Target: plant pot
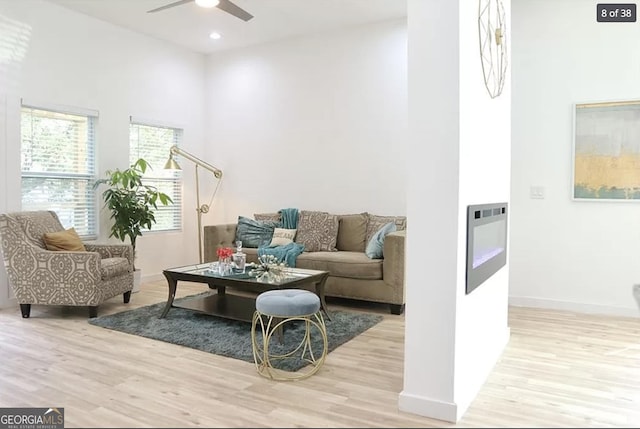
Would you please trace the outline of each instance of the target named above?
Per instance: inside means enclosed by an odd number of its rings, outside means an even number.
[[[136,293],[140,291],[141,283],[141,269],[135,269],[134,274],[134,283],[132,291],[134,293]]]

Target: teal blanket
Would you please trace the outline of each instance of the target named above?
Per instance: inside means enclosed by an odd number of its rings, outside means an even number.
[[[258,247],[258,256],[267,255],[272,255],[276,257],[279,263],[283,261],[290,267],[295,267],[297,258],[304,250],[304,245],[293,242],[288,244],[279,246],[269,247]]]
[[[294,208],[286,208],[288,209],[283,209],[279,211],[281,218],[282,228],[287,229],[297,229],[298,223],[299,213],[298,209]]]
[[[297,258],[304,250],[304,245],[293,242],[288,244],[280,246],[268,247],[264,246],[258,247],[258,256],[269,255],[275,256],[279,262],[285,262],[290,267],[295,267]],[[299,212],[297,208],[288,208],[280,210],[282,228],[287,229],[297,229],[298,224]]]

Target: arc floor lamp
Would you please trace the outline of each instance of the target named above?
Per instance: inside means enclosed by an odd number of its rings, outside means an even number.
[[[220,184],[223,174],[221,170],[217,168],[184,150],[179,148],[176,144],[170,148],[170,154],[164,168],[166,169],[181,170],[180,166],[175,159],[175,156],[182,156],[195,164],[196,202],[198,237],[199,262],[203,263],[202,223],[202,215],[208,213],[214,197]],[[208,204],[200,204],[199,176],[199,166],[210,172],[211,172],[218,181]]]

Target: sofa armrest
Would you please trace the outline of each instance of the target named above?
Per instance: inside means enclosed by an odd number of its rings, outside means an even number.
[[[89,252],[96,252],[100,254],[101,259],[105,259],[109,258],[118,257],[126,258],[129,262],[132,272],[133,270],[133,249],[131,245],[125,244],[85,244],[85,249]]]
[[[219,247],[234,247],[237,223],[229,224],[210,225],[204,226],[204,262],[212,262],[218,259],[216,252]]]
[[[406,231],[402,230],[387,234],[385,238],[383,252],[384,256],[383,265],[383,280],[393,288],[393,301],[400,303],[405,303],[404,273],[405,269],[405,243]]]

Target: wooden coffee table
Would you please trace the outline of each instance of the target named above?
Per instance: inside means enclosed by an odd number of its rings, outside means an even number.
[[[232,319],[251,322],[255,308],[255,298],[229,293],[225,288],[230,287],[237,290],[256,291],[261,292],[276,289],[303,288],[307,286],[315,286],[315,292],[320,299],[321,307],[327,318],[331,320],[325,303],[324,286],[330,272],[296,268],[287,268],[285,277],[281,281],[270,282],[260,281],[247,273],[222,275],[209,270],[209,263],[172,268],[162,271],[168,282],[169,293],[166,305],[162,313],[159,317],[164,318],[172,307],[184,308],[211,315]],[[183,281],[207,284],[212,289],[216,289],[217,292],[207,296],[182,299],[179,304],[174,304],[178,281]]]

